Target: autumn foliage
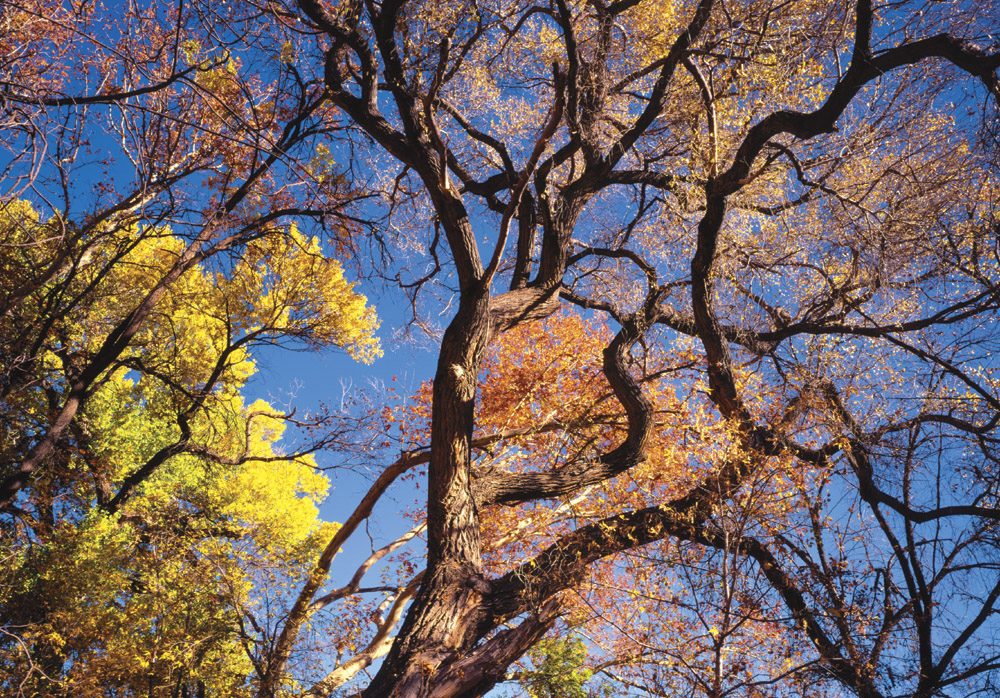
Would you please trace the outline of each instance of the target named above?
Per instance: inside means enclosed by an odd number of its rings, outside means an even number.
[[[74,0],[8,0],[0,8],[0,696],[444,698],[450,696],[897,696],[992,695],[1000,691],[998,311],[1000,307],[1000,7],[991,2],[552,0],[540,4],[454,0],[251,0],[109,3]],[[319,405],[259,399],[258,362],[283,350],[343,352],[357,362],[344,391]],[[391,381],[380,356],[422,374]]]

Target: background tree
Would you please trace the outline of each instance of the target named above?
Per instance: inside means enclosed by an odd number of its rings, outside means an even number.
[[[132,694],[246,694],[246,680],[260,651],[253,645],[267,639],[267,598],[300,578],[331,529],[316,517],[330,482],[321,474],[311,453],[336,437],[322,417],[297,418],[262,401],[247,405],[239,391],[255,370],[249,351],[259,343],[288,338],[343,345],[366,361],[377,351],[372,312],[344,279],[339,263],[323,257],[316,244],[294,230],[246,244],[241,260],[226,278],[195,266],[169,287],[135,340],[89,396],[54,464],[22,491],[11,527],[4,530],[6,561],[0,589],[5,625],[4,662],[11,689],[29,695],[99,695],[119,689]],[[41,356],[35,406],[25,400],[27,415],[40,414],[59,397],[69,357],[85,355],[103,326],[168,268],[183,243],[173,236],[145,238],[104,275],[93,303],[58,319],[59,346]],[[321,436],[296,450],[276,445],[289,424],[322,429]],[[22,206],[28,221],[38,219]]]
[[[380,354],[375,316],[332,253],[349,254],[352,223],[343,210],[355,197],[331,168],[329,153],[316,139],[334,129],[321,84],[291,68],[281,28],[255,24],[252,9],[189,4],[105,8],[89,3],[13,2],[0,7],[0,95],[4,156],[0,218],[0,526],[4,562],[0,580],[0,690],[6,695],[248,695],[247,680],[272,628],[271,608],[306,569],[332,527],[319,520],[317,506],[330,486],[311,454],[344,436],[332,415],[307,415],[244,399],[241,389],[256,370],[252,354],[263,346],[341,347],[365,363]]]
[[[579,638],[570,636],[565,638],[549,638],[541,640],[530,653],[535,666],[533,671],[524,673],[519,679],[531,698],[546,698],[564,695],[568,698],[588,698],[590,694],[585,686],[591,676],[591,671],[583,666],[587,656],[586,644]]]

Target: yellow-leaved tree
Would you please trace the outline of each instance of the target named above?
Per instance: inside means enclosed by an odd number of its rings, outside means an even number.
[[[253,350],[260,345],[298,341],[316,347],[340,346],[360,361],[370,362],[380,354],[375,313],[344,275],[341,264],[293,227],[273,230],[246,244],[236,265],[222,272],[193,265],[171,285],[134,339],[96,383],[72,427],[71,437],[58,443],[59,466],[39,476],[17,499],[18,525],[4,531],[5,566],[0,576],[0,597],[14,642],[4,644],[0,664],[25,695],[107,695],[110,690],[130,695],[244,695],[278,605],[338,526],[318,516],[330,484],[311,454],[323,440],[281,444],[289,422],[305,423],[261,400],[248,403],[241,392],[254,371]],[[54,320],[30,377],[31,389],[18,391],[19,403],[4,408],[23,419],[42,420],[71,382],[80,361],[92,354],[135,297],[149,292],[183,251],[183,242],[164,228],[147,232],[126,226],[93,243],[65,292],[87,294],[87,300]],[[16,201],[0,214],[0,234],[14,251],[19,237],[52,235],[56,222],[42,219],[30,205]],[[3,254],[7,283],[29,277],[32,263],[44,263],[45,247],[27,245],[21,257]],[[21,304],[22,313],[43,302],[50,289],[41,284]],[[29,428],[12,420],[4,424],[8,446],[16,441],[15,430]],[[22,329],[5,321],[1,331],[9,337]]]

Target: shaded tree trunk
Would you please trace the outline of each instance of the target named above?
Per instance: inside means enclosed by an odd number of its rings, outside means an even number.
[[[425,580],[395,644],[370,686],[363,693],[364,698],[399,696],[431,696],[434,691],[434,679],[470,651],[477,638],[477,629],[488,584],[483,580],[479,517],[472,491],[470,458],[477,378],[490,335],[489,293],[481,288],[464,292],[458,311],[443,337],[434,383],[429,474],[428,563]]]

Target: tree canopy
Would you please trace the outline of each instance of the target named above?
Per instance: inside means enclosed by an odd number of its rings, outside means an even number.
[[[193,0],[102,5],[84,0],[9,0],[0,9],[0,542],[0,694],[14,696],[186,696],[421,698],[456,696],[966,696],[1000,692],[1000,333],[1000,9],[995,2],[552,0],[540,4],[473,0]],[[437,356],[422,386],[357,388],[336,407],[283,405],[249,397],[259,355],[276,350],[345,351],[363,373],[383,352],[430,342]],[[326,498],[349,469],[367,478],[358,502]],[[380,297],[388,334],[363,292]]]

